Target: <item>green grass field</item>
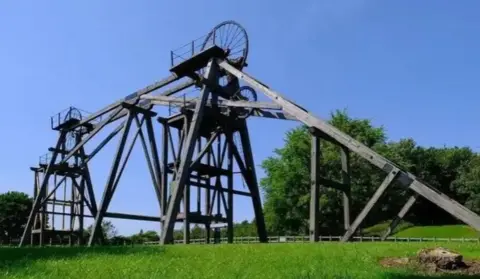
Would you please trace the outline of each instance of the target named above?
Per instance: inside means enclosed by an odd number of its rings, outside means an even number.
[[[306,244],[274,244],[190,245],[178,245],[163,247],[108,247],[87,249],[83,248],[0,248],[0,278],[7,278],[138,278],[298,278],[388,278],[395,279],[418,278],[435,278],[424,275],[416,274],[410,269],[385,269],[377,263],[382,257],[403,256],[413,256],[420,248],[437,246],[432,243],[329,243]],[[480,258],[480,248],[479,244],[456,243],[442,244],[442,246],[457,250],[467,258]],[[466,278],[459,276],[441,277],[444,278]]]

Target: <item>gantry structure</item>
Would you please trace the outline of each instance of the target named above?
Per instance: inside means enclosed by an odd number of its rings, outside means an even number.
[[[104,218],[118,218],[159,222],[161,226],[160,244],[172,243],[175,223],[183,223],[184,242],[189,243],[190,224],[200,224],[206,227],[208,242],[212,225],[227,224],[228,243],[233,241],[234,195],[249,197],[253,206],[258,235],[261,242],[267,242],[267,235],[247,122],[252,117],[297,121],[308,127],[312,137],[311,170],[310,241],[319,241],[319,203],[320,187],[330,187],[343,192],[343,202],[345,231],[342,241],[350,240],[365,218],[392,184],[400,183],[411,195],[383,235],[387,238],[418,198],[424,198],[442,208],[458,219],[480,231],[480,217],[471,211],[361,143],[282,95],[246,72],[249,45],[247,33],[241,25],[233,21],[226,21],[216,26],[206,35],[187,44],[171,53],[171,67],[169,76],[121,99],[92,114],[87,114],[73,107],[52,117],[52,129],[58,132],[57,142],[34,169],[34,203],[19,246],[25,245],[29,236],[32,244],[42,244],[47,234],[67,235],[70,243],[93,245],[103,241],[102,222]],[[160,210],[160,216],[146,216],[109,211],[109,206],[136,142],[141,144]],[[350,156],[352,152],[384,171],[386,177],[360,213],[351,222],[350,213]],[[88,163],[114,138],[119,139],[101,199],[97,205]],[[339,146],[342,165],[342,181],[333,181],[321,177],[320,160],[320,143],[323,139]],[[116,126],[93,150],[86,150],[86,144],[108,126]],[[240,190],[234,186],[234,168],[238,170],[248,190]],[[177,113],[159,116],[155,109],[160,106],[177,107]],[[93,218],[93,225],[85,240],[83,218]],[[62,229],[57,229],[47,224],[55,218],[62,218]],[[193,87],[196,94],[188,98],[180,94]],[[256,96],[261,93],[271,101],[261,103]],[[155,135],[157,129],[161,131],[162,140],[157,142]]]

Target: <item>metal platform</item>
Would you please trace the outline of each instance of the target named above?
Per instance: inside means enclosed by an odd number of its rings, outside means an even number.
[[[188,76],[192,73],[197,71],[205,67],[209,61],[213,58],[226,58],[226,53],[219,46],[214,45],[198,53],[193,55],[189,58],[172,67],[170,71],[174,73],[180,77]]]

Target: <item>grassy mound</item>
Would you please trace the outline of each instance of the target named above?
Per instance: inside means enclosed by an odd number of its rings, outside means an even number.
[[[365,236],[382,236],[383,234],[389,226],[390,225],[390,221],[385,221],[385,222],[366,228],[362,230],[362,234]],[[413,224],[403,221],[401,221],[392,233],[393,234],[394,234],[401,231],[411,227],[413,226]]]
[[[476,231],[472,228],[468,226],[464,225],[444,225],[442,226],[426,226],[410,227],[400,231],[395,234],[395,236],[402,237],[420,237],[431,238],[435,237],[440,238],[480,238],[480,233]]]
[[[380,265],[380,259],[387,257],[409,257],[415,254],[420,248],[435,247],[435,243],[338,243],[296,244],[287,244],[177,245],[165,247],[112,247],[90,249],[78,248],[0,248],[0,278],[77,278],[81,279],[96,278],[260,278],[347,278],[364,279],[388,278],[393,279],[424,278],[407,268],[387,268]],[[480,258],[480,251],[477,244],[463,243],[448,243],[443,245],[462,253],[465,257]]]

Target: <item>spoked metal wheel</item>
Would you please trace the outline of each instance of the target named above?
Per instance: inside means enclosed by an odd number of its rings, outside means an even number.
[[[70,107],[68,111],[65,115],[64,118],[64,122],[69,121],[67,120],[74,119],[81,120],[82,118],[82,114],[80,110],[76,108],[72,107]],[[65,149],[69,151],[73,149],[76,145],[76,135],[75,131],[69,131],[66,136]]]
[[[76,119],[80,120],[82,119],[82,115],[80,111],[76,108],[72,107],[71,106],[66,114],[65,113],[64,122],[65,122],[71,119]]]
[[[215,45],[223,49],[227,54],[227,61],[231,64],[237,68],[241,70],[245,66],[248,53],[248,36],[244,28],[239,24],[234,21],[226,21],[221,23],[214,27],[212,31],[208,34],[202,46],[202,50]]]
[[[227,53],[226,61],[237,69],[241,70],[246,64],[248,54],[249,44],[247,32],[245,30],[241,25],[234,21],[226,21],[215,26],[211,32],[207,36],[202,46],[202,50],[206,49],[215,45],[223,49]],[[225,76],[224,72],[218,83],[222,86],[225,86],[228,82]],[[204,68],[198,73],[202,75],[204,74]]]
[[[243,86],[239,88],[239,90],[232,96],[232,100],[237,101],[248,101],[253,102],[257,101],[257,94],[253,88],[248,86]],[[253,112],[253,108],[234,108],[234,110],[238,118],[244,119],[251,115]]]

